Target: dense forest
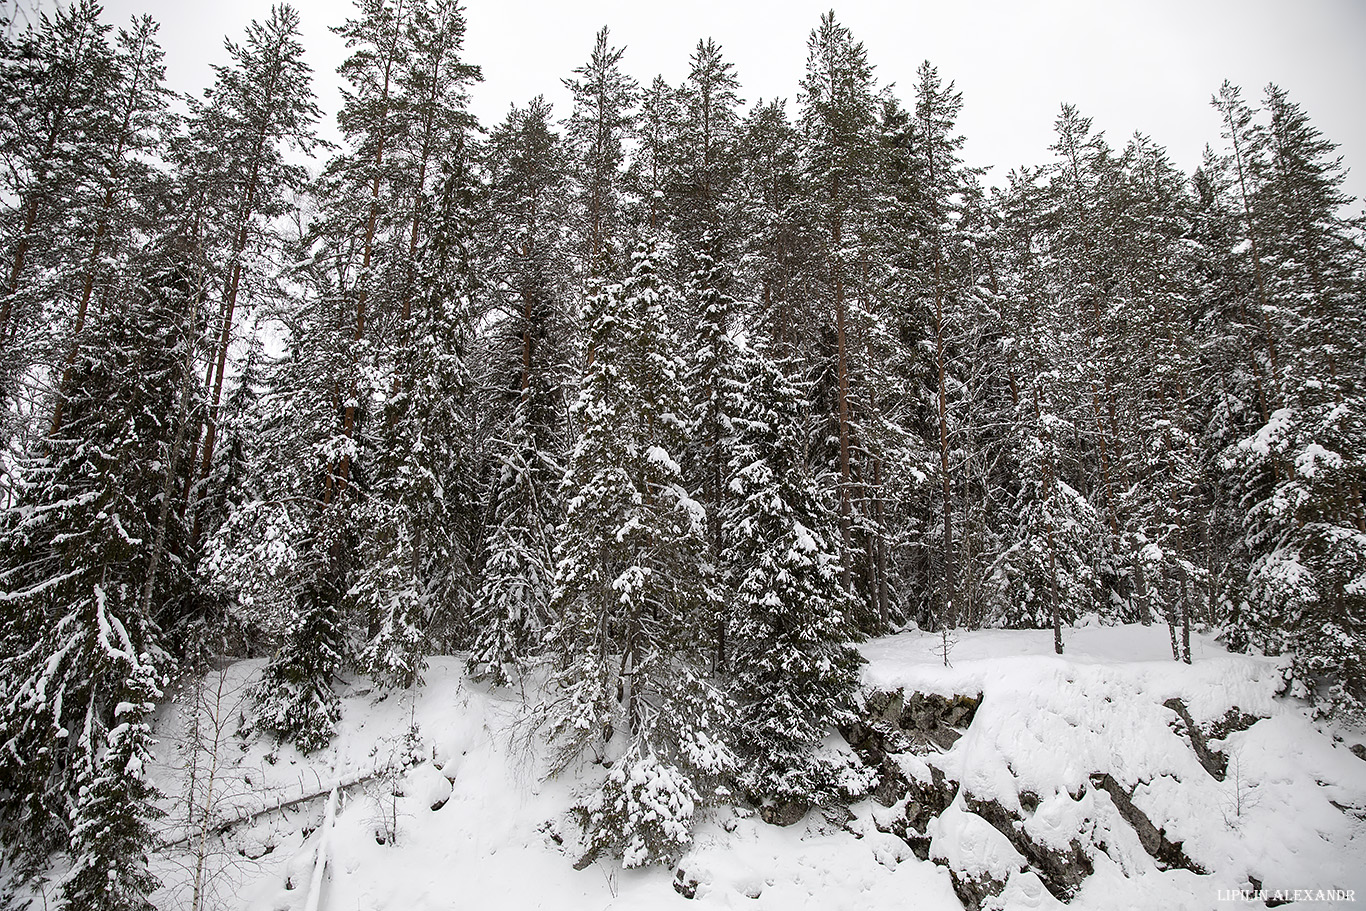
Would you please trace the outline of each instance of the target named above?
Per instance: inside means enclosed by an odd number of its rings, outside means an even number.
[[[1359,711],[1366,696],[1366,255],[1335,147],[1282,88],[1206,87],[1224,125],[1191,175],[1142,133],[1113,146],[1081,110],[1061,105],[1048,165],[1016,169],[995,189],[961,159],[961,93],[928,61],[905,98],[880,85],[862,44],[830,13],[814,24],[796,100],[743,101],[739,77],[716,42],[699,40],[683,84],[636,80],[606,27],[566,80],[572,111],[536,98],[483,125],[466,108],[480,68],[462,55],[466,21],[457,0],[361,0],[337,32],[347,41],[338,146],[324,142],[298,13],[281,5],[235,40],[202,97],[178,100],[167,88],[155,21],[110,26],[95,0],[76,0],[0,38],[0,819],[8,869],[40,871],[66,850],[65,906],[86,909],[147,908],[158,796],[144,775],[152,713],[178,681],[234,656],[268,656],[251,724],[308,752],[326,746],[339,719],[334,681],[356,672],[398,689],[420,684],[429,654],[467,653],[471,673],[499,687],[536,676],[546,695],[536,714],[561,766],[591,754],[613,763],[603,789],[580,808],[594,849],[637,864],[666,858],[684,842],[696,807],[719,801],[809,798],[848,787],[848,771],[821,761],[813,746],[848,713],[860,661],[849,642],[914,624],[928,630],[1050,627],[1060,654],[1075,622],[1166,624],[1175,660],[1189,662],[1191,628],[1216,631],[1231,649],[1287,655],[1287,686],[1328,713]]]

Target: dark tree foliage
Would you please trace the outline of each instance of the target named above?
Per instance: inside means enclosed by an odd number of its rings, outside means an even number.
[[[93,907],[142,908],[153,882],[145,870],[155,792],[143,775],[150,742],[144,721],[172,665],[153,613],[188,597],[188,566],[168,551],[167,540],[183,540],[183,528],[159,507],[179,478],[168,476],[186,369],[185,348],[190,344],[180,298],[143,286],[94,326],[73,367],[67,398],[68,419],[42,442],[24,464],[24,481],[13,506],[5,513],[3,566],[0,570],[5,657],[0,669],[0,762],[3,766],[4,829],[8,848],[42,854],[70,843],[79,877],[68,884],[69,899],[80,907],[95,878],[116,870],[111,893]]]

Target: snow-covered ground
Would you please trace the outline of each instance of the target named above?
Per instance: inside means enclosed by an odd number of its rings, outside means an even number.
[[[947,752],[923,757],[962,785],[949,808],[930,824],[931,856],[1008,882],[996,904],[1010,908],[1058,906],[1006,837],[965,806],[965,795],[996,802],[1024,819],[1024,830],[1040,845],[1083,843],[1095,868],[1068,906],[1085,910],[1249,907],[1220,891],[1250,887],[1250,875],[1269,889],[1352,889],[1366,903],[1366,763],[1346,749],[1361,733],[1336,744],[1332,728],[1310,721],[1299,701],[1277,697],[1282,680],[1276,660],[1226,654],[1216,643],[1196,637],[1191,667],[1172,662],[1165,627],[1088,627],[1067,631],[1067,654],[1053,656],[1050,632],[988,631],[960,634],[944,668],[937,637],[910,632],[865,643],[867,689],[983,696],[973,722]],[[260,671],[260,662],[241,662],[226,670],[219,715],[228,721],[214,785],[222,817],[306,795],[385,767],[409,749],[423,758],[401,774],[350,787],[337,813],[321,909],[331,911],[423,911],[427,909],[647,909],[687,907],[674,882],[688,883],[696,907],[760,909],[960,909],[945,865],[917,859],[904,841],[877,828],[894,811],[869,800],[854,806],[851,821],[815,810],[787,829],[765,824],[748,811],[717,809],[697,828],[694,847],[674,869],[622,870],[607,857],[577,872],[573,825],[566,818],[576,794],[597,784],[605,770],[589,762],[547,780],[533,726],[530,697],[470,682],[459,658],[434,659],[424,686],[413,693],[385,693],[360,680],[344,691],[340,732],[331,748],[309,757],[266,741],[236,736],[244,685]],[[325,801],[320,798],[261,816],[205,843],[209,907],[281,911],[304,908]],[[1092,777],[1107,772],[1205,875],[1181,869],[1160,870]],[[1228,755],[1228,774],[1219,782],[1202,767],[1164,700],[1181,698],[1198,726],[1220,720],[1232,706],[1264,720],[1209,745]],[[175,706],[158,718],[163,763],[157,772],[174,828],[185,816],[183,717]],[[194,869],[193,839],[158,860],[163,909],[188,907]],[[1022,810],[1020,793],[1037,795],[1037,809]]]

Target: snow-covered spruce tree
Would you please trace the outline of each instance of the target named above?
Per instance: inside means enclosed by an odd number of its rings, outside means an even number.
[[[497,461],[489,494],[490,528],[484,539],[481,579],[473,610],[476,641],[470,655],[471,672],[490,675],[497,684],[509,683],[519,663],[540,648],[550,622],[549,605],[553,572],[553,529],[559,514],[557,494],[564,445],[563,388],[568,383],[566,357],[568,321],[564,312],[568,271],[567,251],[555,227],[567,204],[562,143],[552,131],[550,106],[539,96],[523,109],[514,108],[492,135],[485,155],[489,172],[494,244],[491,281],[501,318],[490,334],[493,418]]]
[[[304,754],[325,747],[332,737],[340,714],[339,701],[332,686],[346,659],[342,596],[337,579],[346,577],[344,569],[336,565],[340,555],[346,551],[345,520],[338,506],[325,506],[317,519],[305,557],[295,571],[299,577],[294,598],[296,609],[279,648],[252,691],[256,704],[253,724],[280,739],[293,742]]]
[[[1185,176],[1173,167],[1162,148],[1140,134],[1126,144],[1110,207],[1118,263],[1112,293],[1122,316],[1115,359],[1117,396],[1134,429],[1122,438],[1123,446],[1107,459],[1118,486],[1112,523],[1124,522],[1118,553],[1126,554],[1128,584],[1121,617],[1149,622],[1154,611],[1179,620],[1182,642],[1188,644],[1189,623],[1214,561],[1206,531],[1208,525],[1194,428],[1210,424],[1196,413],[1193,383],[1199,363],[1192,325],[1196,287]]]
[[[718,673],[726,668],[730,605],[723,592],[731,590],[735,579],[727,578],[723,558],[726,548],[722,521],[731,493],[726,484],[729,456],[735,431],[734,416],[741,410],[746,393],[742,367],[742,349],[732,332],[737,307],[727,290],[734,282],[734,273],[716,260],[718,244],[714,235],[708,231],[694,256],[698,264],[691,277],[691,293],[697,313],[695,325],[689,329],[693,344],[688,353],[686,383],[692,398],[689,453],[685,465],[707,513],[705,569],[708,577],[715,651],[713,663]]]
[[[392,369],[376,425],[365,431],[358,402],[344,411],[342,433],[360,443],[357,481],[368,477],[359,508],[362,574],[357,577],[349,598],[365,618],[367,641],[358,654],[359,665],[384,681],[406,686],[418,682],[425,667],[430,625],[441,624],[461,646],[469,642],[470,571],[477,537],[469,439],[470,381],[467,364],[473,332],[477,268],[472,213],[476,205],[469,144],[474,121],[467,111],[467,86],[481,78],[478,69],[461,61],[465,24],[462,8],[453,0],[430,0],[412,6],[407,31],[411,52],[398,62],[396,109],[403,130],[394,143],[386,170],[392,196],[386,270],[360,289],[361,295],[380,290],[396,322],[374,335],[379,359]],[[357,401],[365,395],[367,317],[362,296],[357,306],[351,377]],[[344,458],[340,472],[344,483],[351,467]]]
[[[147,719],[162,692],[155,668],[125,651],[113,659],[125,669],[113,716],[114,727],[105,735],[106,745],[94,766],[84,770],[78,780],[79,795],[72,811],[71,853],[75,862],[61,889],[65,907],[85,911],[154,911],[148,896],[161,884],[148,870],[148,857],[155,840],[150,821],[165,814],[154,802],[161,795],[147,779],[153,741]]]
[[[1192,441],[1184,429],[1171,419],[1155,419],[1150,432],[1131,455],[1129,470],[1138,482],[1123,501],[1131,528],[1128,544],[1134,553],[1135,606],[1145,624],[1154,613],[1160,614],[1169,626],[1173,658],[1190,663],[1190,636],[1192,604],[1205,573],[1189,559],[1192,533],[1187,526],[1196,524],[1199,476],[1192,458]]]
[[[134,288],[93,325],[72,370],[63,427],[40,443],[26,468],[17,504],[4,515],[0,609],[4,662],[0,666],[0,828],[7,853],[25,852],[40,858],[71,843],[76,870],[118,867],[122,907],[143,907],[129,896],[145,891],[147,833],[140,822],[153,816],[152,793],[139,778],[147,741],[141,722],[170,663],[153,616],[186,595],[188,581],[182,562],[167,558],[153,578],[153,557],[158,545],[181,538],[177,516],[168,516],[169,530],[161,525],[159,504],[168,486],[166,473],[189,342],[180,313],[152,290]],[[105,824],[113,827],[107,842],[102,834]]]
[[[221,532],[208,542],[206,558],[210,584],[226,598],[239,618],[277,636],[280,645],[251,692],[255,705],[252,724],[280,739],[293,742],[305,753],[327,745],[339,716],[339,703],[332,686],[345,665],[348,652],[341,581],[346,577],[346,519],[337,505],[291,503],[295,498],[286,493],[278,499],[252,500],[234,509]]]
[[[442,167],[445,173],[432,198],[432,213],[417,251],[421,285],[407,311],[403,334],[409,340],[395,360],[394,392],[386,404],[373,468],[374,480],[362,510],[365,540],[359,558],[367,568],[352,587],[350,597],[374,623],[359,657],[361,666],[382,680],[404,687],[419,682],[427,661],[430,624],[444,624],[459,643],[469,642],[469,608],[475,488],[471,478],[472,447],[466,434],[472,387],[467,362],[473,331],[472,299],[476,291],[477,271],[471,248],[471,186],[459,148]]]
[[[262,394],[248,409],[249,420],[258,424],[246,469],[254,482],[243,487],[241,502],[228,501],[225,520],[206,540],[199,570],[207,589],[225,603],[231,616],[277,642],[279,647],[253,691],[255,725],[306,750],[320,748],[330,738],[337,715],[337,698],[331,688],[349,653],[344,620],[344,602],[356,549],[353,488],[342,484],[337,471],[342,456],[355,453],[353,442],[340,433],[335,379],[339,365],[346,362],[352,313],[342,307],[337,294],[307,294],[280,311],[281,322],[290,329],[283,357],[262,363]]]
[[[489,677],[495,685],[507,685],[515,679],[521,662],[538,652],[551,622],[549,608],[553,575],[553,490],[548,482],[547,454],[534,446],[535,433],[528,425],[525,408],[517,406],[506,428],[505,449],[500,453],[493,495],[492,527],[485,543],[485,555],[480,584],[474,601],[473,616],[476,637],[469,661],[472,674]]]
[[[348,315],[322,300],[303,300],[288,317],[293,331],[287,356],[267,370],[267,390],[256,408],[264,417],[257,463],[251,467],[260,479],[256,497],[230,509],[228,519],[207,545],[204,570],[212,585],[231,601],[235,612],[274,635],[280,645],[252,692],[256,705],[253,724],[307,752],[327,745],[340,711],[332,685],[349,655],[343,605],[355,550],[353,500],[337,473],[340,456],[354,451],[337,426],[335,400],[331,397],[333,370],[343,360],[344,334],[336,330]]]
[[[730,664],[738,704],[736,746],[744,761],[739,782],[753,798],[811,803],[838,793],[837,770],[820,765],[814,752],[830,727],[849,720],[860,657],[846,642],[857,634],[847,617],[851,598],[839,580],[837,516],[804,461],[802,434],[804,395],[764,353],[746,349],[739,371],[743,378],[726,469],[728,498],[722,510],[727,591],[732,591]]]
[[[252,724],[307,752],[327,745],[340,711],[332,685],[348,654],[343,604],[354,546],[351,498],[344,496],[336,473],[339,454],[352,451],[337,431],[335,402],[329,395],[333,367],[342,359],[342,341],[336,327],[346,316],[321,300],[304,300],[288,316],[292,334],[286,358],[268,365],[266,391],[254,408],[263,424],[251,471],[259,480],[243,503],[230,504],[226,521],[206,543],[202,570],[208,585],[229,603],[232,613],[272,635],[280,645],[251,692],[256,704]]]
[[[1366,379],[1363,375],[1360,308],[1361,240],[1358,227],[1338,215],[1346,201],[1340,189],[1345,175],[1332,143],[1323,138],[1300,107],[1273,85],[1266,90],[1266,125],[1251,124],[1252,113],[1238,103],[1236,89],[1226,86],[1217,99],[1233,149],[1232,171],[1244,178],[1234,185],[1234,206],[1245,197],[1242,213],[1255,290],[1262,319],[1251,321],[1249,345],[1266,343],[1265,369],[1274,406],[1264,422],[1227,451],[1225,462],[1245,525],[1238,550],[1248,562],[1247,590],[1229,620],[1229,640],[1270,652],[1292,654],[1295,677],[1322,710],[1360,710],[1366,702],[1366,650],[1360,646],[1362,625],[1366,620],[1366,510],[1361,497],[1366,475],[1361,456],[1366,439]]]
[[[261,327],[251,329],[234,370],[236,383],[224,399],[218,422],[219,441],[213,467],[200,488],[199,517],[205,528],[220,529],[237,508],[262,498],[261,477],[256,470],[262,462],[260,448],[264,441],[261,408],[269,362],[264,350]],[[254,639],[260,628],[218,598],[223,593],[202,588],[198,602],[203,609],[195,616],[182,618],[188,640],[196,642],[211,630],[216,637],[233,631]]]
[[[1120,510],[1120,492],[1135,481],[1122,475],[1126,453],[1138,446],[1130,425],[1120,423],[1118,415],[1135,411],[1141,372],[1123,368],[1124,357],[1137,346],[1125,336],[1125,318],[1136,309],[1134,301],[1123,299],[1126,264],[1119,238],[1129,227],[1117,221],[1125,206],[1120,165],[1105,139],[1075,107],[1065,103],[1055,121],[1054,161],[1042,170],[1048,181],[1042,196],[1040,235],[1049,254],[1044,268],[1054,323],[1052,332],[1069,340],[1063,356],[1070,372],[1066,389],[1047,408],[1076,428],[1069,446],[1060,438],[1062,478],[1107,521],[1096,531],[1104,552],[1117,552],[1126,518]],[[1112,571],[1099,574],[1101,606],[1127,595]],[[1149,249],[1142,254],[1156,259],[1160,254]],[[1055,383],[1045,375],[1047,386]]]
[[[1086,499],[1066,480],[1066,452],[1059,440],[1073,431],[1069,422],[1054,414],[1036,387],[1028,407],[1035,409],[1031,419],[1022,413],[1015,443],[1019,474],[1018,487],[1012,508],[1016,524],[1009,547],[997,560],[996,575],[1005,603],[1004,623],[1012,628],[1054,629],[1054,648],[1060,655],[1064,649],[1061,628],[1099,607],[1101,592],[1097,568],[1105,551],[1100,517]]]
[[[590,299],[590,357],[572,413],[581,431],[562,488],[567,510],[560,530],[552,611],[558,617],[549,642],[560,659],[550,727],[562,767],[591,746],[607,754],[613,766],[602,788],[580,806],[590,856],[618,851],[627,866],[670,860],[686,847],[697,806],[715,797],[720,777],[734,767],[726,742],[730,710],[722,694],[704,677],[708,640],[703,634],[708,604],[701,562],[705,516],[684,488],[675,456],[684,446],[686,402],[676,342],[666,332],[666,308],[672,296],[656,277],[658,250],[648,242],[634,251],[632,274],[623,286],[610,285]]]
[[[1363,404],[1359,399],[1339,405],[1277,409],[1264,427],[1229,451],[1229,466],[1244,478],[1245,542],[1250,561],[1247,598],[1229,621],[1234,642],[1271,654],[1291,653],[1296,680],[1321,711],[1340,709],[1359,712],[1366,703],[1366,653],[1360,634],[1366,619],[1366,537],[1344,494],[1351,483],[1359,483],[1366,468],[1361,456],[1366,438]]]

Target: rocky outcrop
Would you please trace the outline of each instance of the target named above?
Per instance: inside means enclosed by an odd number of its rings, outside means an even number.
[[[782,827],[790,826],[803,819],[810,808],[809,804],[799,801],[785,801],[783,802],[763,805],[758,810],[760,817],[765,823]]]
[[[949,780],[939,768],[929,766],[929,781],[905,775],[894,761],[889,758],[884,762],[891,766],[899,784],[900,797],[894,802],[883,804],[897,812],[875,817],[875,823],[880,830],[896,836],[906,843],[920,860],[929,860],[931,838],[927,831],[931,820],[939,816],[953,802],[958,790],[957,784]]]
[[[1022,818],[1008,810],[998,800],[979,800],[969,794],[964,797],[968,809],[984,819],[1000,832],[1027,861],[1049,892],[1063,902],[1072,897],[1085,879],[1094,872],[1092,861],[1078,839],[1073,839],[1065,849],[1058,849],[1033,838],[1026,833]]]
[[[967,732],[982,701],[981,694],[940,695],[898,691],[867,693],[860,718],[842,729],[842,734],[867,766],[875,771],[876,783],[869,795],[886,810],[872,814],[877,828],[903,840],[920,860],[932,859],[948,867],[955,892],[966,907],[974,911],[988,905],[1005,889],[1011,870],[955,869],[955,864],[944,856],[930,834],[932,821],[944,814],[959,796],[960,784],[945,771],[940,758]],[[964,792],[959,809],[999,833],[1019,855],[1019,873],[1036,875],[1045,889],[1061,902],[1069,902],[1095,870],[1095,856],[1110,849],[1104,844],[1091,844],[1082,832],[1065,844],[1034,835],[1029,821],[1041,804],[1040,796],[1023,790],[1015,808],[994,797]],[[1105,794],[1160,869],[1180,868],[1200,875],[1206,872],[1133,801],[1133,790],[1127,790],[1107,771],[1089,775],[1089,788]],[[1174,726],[1189,742],[1202,768],[1222,782],[1228,763],[1227,755],[1210,745],[1259,720],[1234,708],[1218,721],[1203,728],[1196,724],[1182,700],[1172,699],[1165,704],[1175,713]],[[1049,800],[1089,801],[1086,784],[1077,793],[1052,795]]]
[[[1208,731],[1201,728],[1193,719],[1184,701],[1173,697],[1162,704],[1178,716],[1177,730],[1187,736],[1201,766],[1216,780],[1222,782],[1226,776],[1228,759],[1226,754],[1209,746],[1209,740],[1222,740],[1232,733],[1245,730],[1260,719],[1256,716],[1244,713],[1236,707],[1230,708],[1223,718],[1211,725]]]
[[[1132,802],[1132,792],[1127,791],[1108,773],[1091,775],[1092,784],[1107,793],[1120,815],[1135,832],[1141,845],[1161,869],[1180,868],[1200,874],[1205,872],[1201,866],[1190,859],[1184,852],[1182,843],[1168,840],[1165,831],[1155,826],[1146,814]]]
[[[1006,882],[987,875],[970,876],[959,872],[950,867],[950,882],[955,893],[966,909],[981,909],[989,899],[994,899],[1005,889]]]
[[[981,701],[981,696],[912,693],[909,698],[898,690],[888,693],[875,691],[867,694],[862,717],[841,729],[841,733],[866,764],[878,772],[878,783],[870,795],[884,806],[891,807],[912,789],[912,784],[892,756],[899,754],[921,755],[946,751],[962,736],[962,732],[971,722]]]

